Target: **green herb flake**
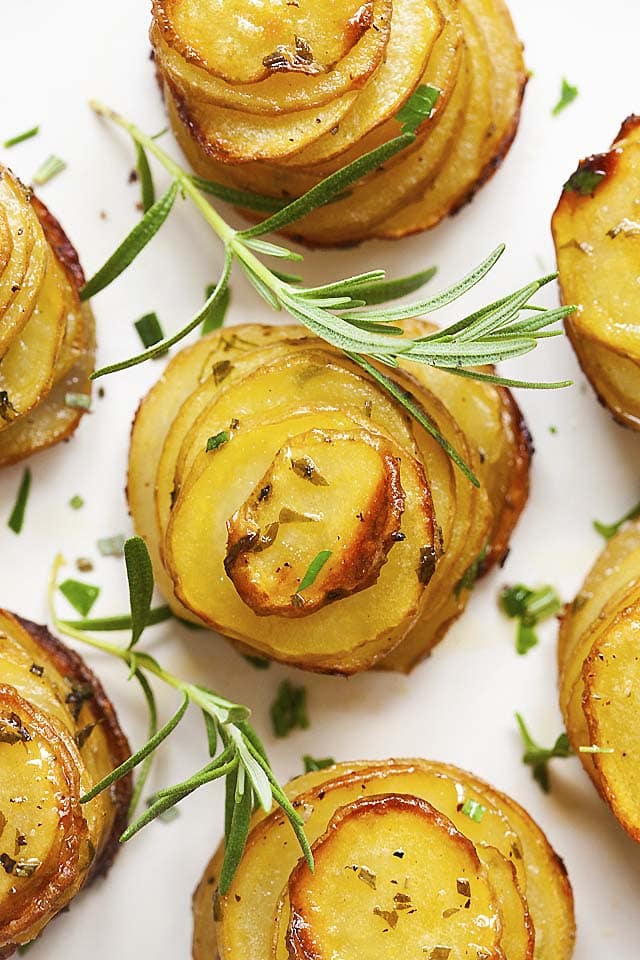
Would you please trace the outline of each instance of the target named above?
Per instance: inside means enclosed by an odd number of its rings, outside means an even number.
[[[98,539],[97,543],[97,547],[100,554],[105,557],[110,556],[120,557],[124,555],[125,539],[124,535],[119,534],[112,537]]]
[[[467,569],[454,588],[454,596],[459,597],[463,590],[472,591],[483,570],[488,551],[488,543]]]
[[[402,126],[402,133],[416,133],[423,121],[430,118],[441,95],[441,90],[430,84],[421,84],[396,115],[396,119]]]
[[[519,584],[513,587],[504,588],[500,596],[500,606],[504,613],[511,619],[519,620],[516,641],[516,651],[522,656],[538,644],[538,638],[535,628],[538,624],[555,616],[562,609],[562,603],[557,593],[553,587],[547,585],[534,590],[523,585]]]
[[[285,738],[295,729],[309,729],[309,724],[307,709],[307,696],[305,688],[292,685],[288,680],[284,680],[279,686],[277,695],[271,707],[271,716],[273,731],[276,737]]]
[[[146,314],[136,321],[134,325],[137,331],[143,346],[147,348],[154,346],[165,338],[158,316],[154,311]]]
[[[582,196],[588,196],[593,194],[598,186],[606,176],[606,171],[594,170],[584,167],[579,167],[566,182],[563,187],[563,191],[575,192]]]
[[[319,758],[315,758],[312,756],[307,754],[303,756],[304,772],[307,773],[323,770],[335,765],[335,760],[333,757]]]
[[[84,393],[75,393],[69,392],[65,394],[65,406],[69,408],[75,408],[87,411],[91,408],[91,395]]]
[[[54,155],[50,155],[43,163],[36,172],[33,177],[33,182],[37,185],[44,185],[65,170],[67,165],[62,159]]]
[[[25,515],[31,484],[31,472],[29,468],[26,468],[23,473],[19,488],[17,493],[16,500],[8,521],[8,526],[16,535],[21,533],[24,523]]]
[[[315,582],[320,572],[332,555],[332,551],[328,550],[324,550],[319,552],[311,562],[298,588],[297,593],[298,594],[312,586]]]
[[[231,292],[230,287],[226,286],[214,301],[207,312],[202,324],[201,333],[203,336],[221,328],[223,326],[230,303],[231,297]],[[212,284],[207,286],[205,296],[207,302],[213,297],[218,285]]]
[[[468,798],[463,805],[461,811],[463,814],[476,823],[481,823],[487,810],[487,808],[478,802]]]
[[[89,614],[95,603],[100,592],[100,588],[89,584],[72,579],[67,579],[59,586],[59,590],[73,607],[81,616],[85,617]]]
[[[536,743],[531,736],[521,715],[516,712],[516,718],[525,749],[521,762],[532,767],[532,776],[546,794],[550,789],[548,766],[550,760],[558,758],[565,758],[572,756],[573,752],[566,733],[560,734],[551,748],[543,748]]]
[[[84,505],[85,501],[81,496],[76,494],[69,501],[69,505],[73,510],[77,510],[81,509]]]
[[[569,83],[565,77],[563,76],[560,96],[558,101],[552,110],[552,115],[556,116],[560,113],[577,98],[579,91],[577,87]]]
[[[224,429],[217,434],[208,438],[207,443],[205,448],[207,453],[214,451],[226,444],[230,439],[230,432]]]
[[[606,540],[610,540],[621,528],[627,521],[638,519],[640,516],[640,501],[627,512],[616,522],[608,524],[595,520],[593,522],[594,529]]]
[[[557,435],[558,434],[558,430],[557,426],[553,425],[550,425],[548,429],[549,429],[549,433],[553,435]]]
[[[4,141],[3,146],[6,150],[12,147],[36,136],[39,132],[41,126],[37,125],[23,132],[13,136]]]

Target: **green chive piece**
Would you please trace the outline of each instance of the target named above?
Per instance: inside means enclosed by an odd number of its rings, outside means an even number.
[[[634,520],[640,517],[640,501],[627,512],[617,521],[611,524],[606,524],[596,520],[593,521],[594,529],[606,540],[611,539],[621,528],[627,521]]]
[[[565,77],[563,77],[562,81],[560,98],[552,110],[552,115],[556,116],[577,98],[579,91],[577,87],[569,83]]]
[[[84,505],[84,499],[79,495],[74,495],[69,501],[69,505],[73,510],[77,510],[81,509]]]
[[[30,490],[32,476],[30,468],[26,468],[23,473],[15,503],[8,521],[8,526],[15,534],[19,534],[22,530],[24,523],[26,508]]]
[[[76,408],[84,410],[89,410],[91,406],[91,395],[82,393],[72,393],[70,392],[65,394],[65,406],[71,408]]]
[[[201,328],[201,335],[205,335],[219,329],[223,326],[229,306],[231,297],[230,287],[226,286],[219,297],[215,300],[206,315]],[[211,298],[216,289],[216,284],[207,285],[205,297],[207,301]]]
[[[562,603],[555,589],[548,585],[534,590],[523,585],[519,584],[513,587],[504,588],[500,596],[500,606],[504,613],[511,619],[519,620],[516,643],[516,650],[522,656],[538,644],[538,637],[535,628],[538,624],[555,616],[562,609]]]
[[[396,119],[402,126],[402,133],[415,133],[423,122],[431,117],[441,94],[440,89],[430,84],[421,84],[396,115]]]
[[[563,191],[568,191],[575,192],[582,196],[593,195],[596,189],[607,175],[605,171],[592,170],[587,167],[579,167],[566,182],[563,187]]]
[[[34,137],[39,133],[40,127],[41,126],[37,125],[4,141],[3,147],[7,149]]]
[[[134,325],[145,348],[153,346],[164,339],[164,334],[158,317],[155,312],[150,312],[136,321]]]
[[[306,773],[319,771],[335,765],[335,760],[333,757],[319,758],[315,758],[312,756],[307,754],[303,756],[304,772]]]
[[[97,599],[100,592],[100,588],[89,584],[72,579],[68,579],[59,585],[59,590],[73,607],[81,616],[85,617],[89,614]]]
[[[298,594],[312,586],[317,578],[320,572],[332,555],[332,551],[325,550],[318,553],[316,557],[311,562],[298,588],[297,593]]]
[[[285,679],[279,686],[277,695],[271,707],[271,717],[274,734],[279,738],[285,738],[295,729],[309,729],[309,720],[307,710],[306,691],[305,687],[296,687]]]
[[[230,438],[230,434],[226,429],[217,434],[208,438],[206,446],[206,453],[216,450],[228,442]]]
[[[523,764],[531,766],[533,777],[545,793],[549,792],[550,788],[548,766],[549,761],[556,758],[567,758],[573,754],[568,737],[566,733],[560,734],[551,748],[542,748],[533,740],[521,715],[516,712],[516,718],[525,749],[522,759]]]
[[[52,154],[37,170],[33,177],[33,182],[37,185],[44,185],[66,169],[66,163],[60,158]]]
[[[125,537],[121,534],[111,537],[98,539],[97,543],[97,547],[100,554],[105,557],[110,556],[114,556],[119,557],[124,555]]]
[[[487,810],[487,808],[475,800],[467,799],[462,807],[462,813],[473,821],[477,823],[481,822]]]

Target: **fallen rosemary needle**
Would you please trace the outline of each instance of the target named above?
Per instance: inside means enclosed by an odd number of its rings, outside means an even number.
[[[120,839],[125,842],[203,785],[224,778],[226,782],[225,833],[225,857],[220,879],[220,891],[223,895],[229,888],[244,849],[254,805],[269,812],[275,800],[290,821],[306,860],[313,870],[313,857],[304,830],[304,823],[277,782],[261,741],[249,722],[250,712],[247,707],[230,702],[204,686],[185,681],[164,670],[156,659],[138,647],[144,628],[155,619],[151,607],[153,580],[150,558],[144,541],[137,536],[125,542],[125,555],[131,611],[129,616],[112,618],[116,630],[130,629],[131,635],[128,645],[118,645],[92,635],[86,630],[97,621],[69,621],[60,619],[56,612],[55,601],[59,573],[64,561],[59,555],[54,562],[49,593],[49,602],[53,626],[58,632],[122,660],[129,670],[129,679],[135,678],[142,688],[149,710],[149,734],[147,742],[126,761],[96,785],[80,802],[87,803],[136,768],[140,768],[130,809],[130,824]],[[186,780],[155,792],[149,807],[137,819],[133,818],[149,774],[155,751],[175,731],[190,706],[198,707],[203,715],[210,759],[206,765]],[[158,726],[158,712],[149,676],[154,677],[175,689],[182,697],[174,715],[162,726]],[[97,622],[104,628],[105,620]]]
[[[416,339],[404,336],[399,322],[433,312],[461,298],[491,270],[505,249],[502,244],[464,278],[439,294],[407,305],[377,306],[416,290],[433,276],[434,270],[394,280],[386,280],[384,270],[374,270],[311,288],[264,265],[262,257],[302,261],[302,254],[260,238],[266,234],[279,231],[322,206],[339,199],[355,183],[415,142],[419,125],[429,119],[439,91],[423,85],[398,117],[399,135],[332,174],[298,199],[288,203],[231,188],[190,174],[160,147],[156,140],[109,108],[93,100],[92,110],[126,130],[135,142],[138,170],[144,170],[144,216],[106,262],[87,283],[80,294],[85,300],[100,292],[124,272],[165,223],[179,195],[189,198],[225,247],[223,271],[201,311],[175,334],[162,340],[141,354],[94,371],[93,379],[122,370],[162,354],[198,327],[226,294],[232,263],[237,262],[261,297],[275,310],[285,310],[289,315],[358,363],[437,440],[472,483],[479,484],[476,477],[415,401],[375,364],[395,368],[402,359],[448,369],[452,373],[503,385],[543,389],[567,386],[570,382],[552,383],[516,381],[469,369],[523,355],[534,349],[540,339],[562,334],[548,327],[570,314],[574,308],[542,309],[529,302],[540,288],[555,278],[555,274],[538,279],[428,336]],[[245,230],[235,231],[207,199],[207,195],[271,215]],[[171,176],[170,186],[160,199],[150,202],[155,196],[147,154],[153,156]]]

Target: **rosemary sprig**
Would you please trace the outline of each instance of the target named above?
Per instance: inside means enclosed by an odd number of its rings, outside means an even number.
[[[129,672],[129,679],[135,678],[139,682],[149,709],[149,735],[146,743],[80,800],[86,804],[131,771],[139,768],[130,810],[133,817],[147,780],[156,751],[175,731],[190,707],[195,706],[203,713],[210,760],[192,776],[181,782],[155,792],[149,807],[130,823],[120,839],[125,842],[203,785],[219,779],[226,779],[226,849],[220,884],[222,895],[228,891],[246,843],[251,813],[255,805],[269,812],[275,800],[290,822],[309,866],[313,869],[313,857],[304,830],[304,822],[278,784],[260,739],[249,723],[250,711],[244,706],[233,703],[204,686],[183,680],[166,671],[156,659],[138,647],[143,631],[153,621],[158,622],[165,617],[154,616],[150,606],[153,584],[150,559],[142,538],[134,537],[125,543],[125,557],[132,616],[111,618],[112,629],[131,628],[131,638],[127,646],[118,645],[89,634],[88,628],[104,629],[105,620],[66,621],[59,618],[54,607],[59,570],[65,561],[58,556],[54,563],[49,593],[49,601],[53,626],[58,632],[122,660]],[[154,677],[175,689],[181,695],[180,704],[171,718],[159,727],[155,697],[148,676]]]
[[[91,102],[93,110],[130,133],[138,152],[156,159],[173,178],[165,195],[153,204],[112,256],[82,290],[83,300],[93,296],[117,278],[155,235],[166,220],[178,194],[191,200],[226,249],[222,276],[199,313],[177,333],[136,356],[94,371],[93,379],[136,365],[164,353],[203,322],[225,297],[232,263],[237,262],[260,296],[275,310],[284,310],[318,336],[348,354],[371,373],[374,363],[396,367],[402,358],[491,382],[534,388],[555,388],[569,385],[570,381],[546,383],[502,379],[490,374],[479,374],[471,368],[523,355],[535,348],[539,340],[561,333],[547,328],[572,312],[572,307],[549,310],[531,305],[530,298],[556,275],[543,277],[428,336],[416,339],[405,337],[397,322],[437,310],[461,298],[490,271],[504,251],[502,244],[462,280],[433,297],[402,306],[376,306],[416,290],[433,277],[433,269],[392,281],[379,269],[312,288],[300,285],[300,278],[271,269],[263,263],[263,257],[302,261],[302,255],[284,246],[259,239],[267,233],[281,230],[313,211],[344,196],[354,183],[415,142],[417,128],[429,118],[434,99],[421,88],[399,116],[399,135],[327,177],[301,197],[287,203],[228,188],[189,174],[150,137],[129,121],[100,103]],[[205,194],[271,213],[265,220],[241,231],[234,230],[208,201]],[[475,485],[479,484],[469,467],[447,444],[433,423],[423,414],[417,418]],[[419,407],[413,399],[381,373],[375,378],[414,418]]]

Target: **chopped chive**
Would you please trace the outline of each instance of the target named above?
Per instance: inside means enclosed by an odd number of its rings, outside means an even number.
[[[535,628],[538,624],[556,615],[562,608],[561,600],[553,587],[547,585],[535,590],[520,584],[513,587],[505,588],[500,595],[500,605],[503,611],[508,617],[519,621],[516,642],[516,648],[519,655],[523,655],[538,644],[538,638]]]
[[[577,87],[569,83],[565,77],[563,77],[562,82],[560,98],[552,110],[552,115],[556,116],[577,98],[579,92]]]
[[[230,438],[230,434],[226,429],[217,434],[208,438],[206,446],[206,453],[211,452],[219,448],[228,442]]]
[[[223,326],[230,302],[231,296],[230,288],[226,286],[218,298],[213,302],[202,323],[201,332],[203,336],[216,330]],[[209,301],[216,289],[216,285],[212,284],[207,286],[206,290],[205,299]]]
[[[164,334],[156,312],[150,312],[139,319],[134,324],[144,347],[149,348],[164,339]]]
[[[66,163],[60,158],[52,154],[37,170],[33,177],[33,182],[37,185],[44,185],[66,169]]]
[[[471,799],[467,799],[462,807],[461,812],[471,820],[477,823],[481,822],[486,812],[487,808],[478,802]]]
[[[73,510],[77,510],[81,509],[84,505],[84,499],[79,495],[74,495],[69,501],[69,505]]]
[[[39,132],[41,126],[37,125],[4,141],[3,147],[7,149],[36,136]]]
[[[271,717],[274,734],[280,738],[285,738],[294,728],[307,729],[309,725],[306,698],[306,688],[293,686],[289,681],[285,680],[279,686],[277,695],[271,707]]]
[[[100,588],[89,584],[72,579],[68,579],[58,586],[60,591],[74,608],[81,616],[85,617],[89,614],[100,592]]]
[[[593,523],[594,529],[606,540],[611,539],[627,521],[634,520],[640,517],[640,501],[622,516],[619,520],[611,524],[606,524],[596,520]]]
[[[83,393],[72,393],[70,392],[65,394],[65,406],[71,408],[76,408],[85,410],[89,410],[91,406],[91,395]]]
[[[402,126],[402,133],[415,133],[423,121],[431,117],[441,94],[441,90],[430,84],[421,84],[396,115],[396,119]]]
[[[306,773],[319,771],[335,765],[335,760],[333,757],[319,758],[315,758],[308,754],[303,756],[304,772]]]
[[[97,544],[98,550],[102,556],[124,556],[124,551],[125,539],[124,535],[119,534],[109,538],[104,538],[98,539]]]
[[[25,513],[31,484],[31,472],[29,468],[26,468],[23,473],[21,481],[14,506],[8,521],[8,526],[15,534],[19,534],[23,527],[25,517]]]
[[[320,572],[332,555],[332,551],[325,550],[318,553],[316,557],[311,562],[298,588],[297,593],[299,594],[313,585]]]

